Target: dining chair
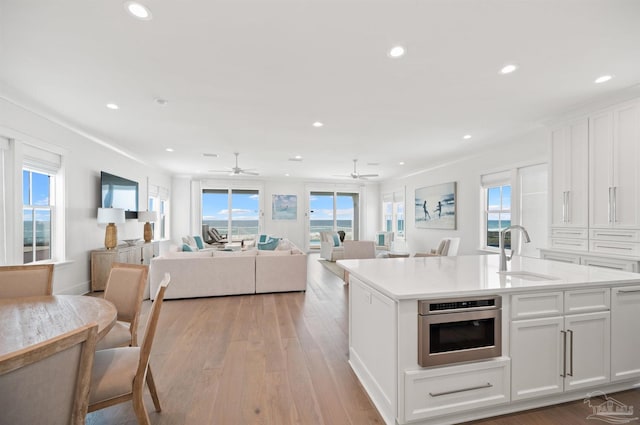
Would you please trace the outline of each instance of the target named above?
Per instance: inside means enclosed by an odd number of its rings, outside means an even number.
[[[114,304],[117,310],[117,321],[110,331],[97,343],[96,350],[102,350],[120,347],[137,346],[137,332],[144,291],[148,275],[148,266],[144,265],[121,263],[113,263],[109,274],[104,293],[104,298]],[[156,410],[161,409],[153,375],[149,366],[146,379]]]
[[[0,298],[10,298],[43,295],[52,295],[52,283],[54,268],[54,264],[38,264],[34,265],[0,266]]]
[[[93,363],[98,324],[92,323],[75,330],[15,352],[0,356],[0,424],[21,425],[44,424],[53,425],[84,425],[87,411],[91,372]]]
[[[150,425],[149,418],[143,402],[143,395],[144,385],[147,375],[150,354],[166,289],[170,281],[170,275],[167,273],[161,283],[152,305],[141,346],[121,347],[96,351],[91,380],[88,411],[91,412],[127,401],[132,400],[138,424],[143,425]],[[155,405],[156,411],[161,411],[159,404]]]

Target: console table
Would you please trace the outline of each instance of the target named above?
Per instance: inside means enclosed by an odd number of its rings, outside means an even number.
[[[119,263],[140,264],[149,265],[152,258],[159,256],[159,242],[155,241],[154,242],[146,243],[141,242],[135,245],[119,245],[113,249],[109,250],[105,248],[91,251],[91,291],[104,291],[111,267],[112,263]]]

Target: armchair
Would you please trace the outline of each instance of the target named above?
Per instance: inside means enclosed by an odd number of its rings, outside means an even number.
[[[387,232],[383,231],[376,234],[375,242],[377,251],[391,251],[393,240],[394,242],[394,232]]]
[[[326,260],[330,261],[334,261],[339,260],[344,258],[344,248],[342,243],[337,232],[320,232],[320,243],[321,247],[320,252],[320,257]]]

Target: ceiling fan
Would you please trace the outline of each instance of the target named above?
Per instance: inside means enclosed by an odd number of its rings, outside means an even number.
[[[354,179],[366,179],[380,176],[377,174],[361,174],[357,172],[357,159],[353,159],[354,166],[353,167],[353,172],[348,175],[349,178],[350,177]],[[341,177],[347,177],[347,176],[342,175],[338,175]]]
[[[227,173],[232,176],[235,175],[249,175],[256,176],[260,174],[251,170],[254,169],[244,169],[238,166],[238,159],[239,153],[234,152],[235,158],[235,166],[229,169],[225,170],[207,170],[210,172],[222,172]]]

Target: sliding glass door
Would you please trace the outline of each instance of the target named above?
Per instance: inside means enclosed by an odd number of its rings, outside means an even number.
[[[222,234],[228,236],[229,241],[239,241],[256,238],[259,231],[260,207],[260,192],[256,190],[228,189],[203,189],[202,194],[202,223],[215,228]]]
[[[320,248],[320,232],[325,231],[345,231],[345,239],[358,240],[359,193],[311,191],[309,195],[309,204],[310,208],[309,221],[309,248]]]

